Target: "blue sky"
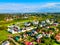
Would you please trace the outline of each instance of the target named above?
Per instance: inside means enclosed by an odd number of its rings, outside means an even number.
[[[22,13],[35,12],[60,12],[60,0],[0,0],[0,13]]]
[[[16,3],[32,3],[30,2],[35,3],[46,2],[59,2],[60,0],[0,0],[0,2],[5,2]]]

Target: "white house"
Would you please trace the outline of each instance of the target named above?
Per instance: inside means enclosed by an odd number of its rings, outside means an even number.
[[[50,20],[48,19],[46,19],[46,21],[49,25],[50,24]]]
[[[43,36],[44,35],[40,34],[35,37],[37,38],[42,38]]]
[[[10,45],[10,42],[8,41],[6,41],[1,44],[3,45]]]
[[[51,21],[50,24],[53,24],[54,22],[55,21]]]
[[[19,29],[20,31],[20,27],[19,27],[15,25],[10,25],[12,26],[8,26],[8,32],[12,33],[12,34],[20,32]]]
[[[46,22],[45,21],[41,21],[41,24],[45,24]]]
[[[50,34],[46,34],[46,37],[50,37]]]
[[[39,21],[33,21],[34,26],[35,25],[38,25],[39,23]]]
[[[23,17],[26,19],[29,17],[25,16]]]
[[[30,26],[31,24],[32,23],[28,22],[23,25],[27,26]]]
[[[4,20],[8,21],[12,21],[14,19],[12,18],[7,18]]]
[[[43,25],[41,24],[38,26],[43,27]]]
[[[30,27],[27,27],[25,28],[24,29],[23,27],[22,32],[29,31],[35,28]]]

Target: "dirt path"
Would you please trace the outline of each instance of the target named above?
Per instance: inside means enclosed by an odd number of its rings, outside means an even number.
[[[13,38],[9,38],[9,40],[11,40],[15,45],[19,45]]]

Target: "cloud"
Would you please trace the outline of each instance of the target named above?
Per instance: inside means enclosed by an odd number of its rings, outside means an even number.
[[[27,4],[17,3],[0,3],[0,13],[12,13],[16,12],[14,13],[19,12],[43,12],[52,11],[52,12],[56,11],[60,11],[59,8],[60,10],[60,3],[43,3],[33,4],[29,4],[25,3]]]

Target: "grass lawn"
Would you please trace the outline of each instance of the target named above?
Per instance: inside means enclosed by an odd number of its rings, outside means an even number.
[[[0,41],[6,40],[7,39],[9,34],[6,30],[2,30],[1,32],[0,30]]]
[[[51,26],[52,28],[56,28],[56,26]]]
[[[60,45],[60,44],[54,43],[52,44],[55,45]]]

